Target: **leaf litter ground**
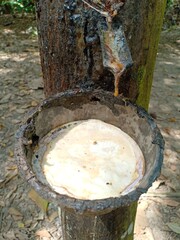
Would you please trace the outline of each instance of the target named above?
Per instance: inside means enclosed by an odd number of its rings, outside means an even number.
[[[35,20],[31,17],[27,17],[23,19],[17,18],[13,18],[9,15],[0,17],[0,167],[0,240],[27,240],[42,239],[44,240],[61,239],[61,231],[60,222],[58,218],[57,206],[51,203],[47,207],[47,203],[42,199],[19,177],[14,157],[14,135],[20,123],[30,109],[35,106],[44,98],[42,77],[39,57],[37,36],[35,36]],[[164,162],[161,175],[149,190],[147,194],[145,194],[140,198],[138,208],[135,230],[135,240],[176,240],[180,238],[180,162],[178,157],[180,150],[180,132],[179,128],[180,124],[180,94],[178,82],[180,52],[179,51],[180,38],[179,29],[175,28],[161,33],[161,37],[154,76],[149,112],[154,118],[161,130],[166,142],[165,155]]]

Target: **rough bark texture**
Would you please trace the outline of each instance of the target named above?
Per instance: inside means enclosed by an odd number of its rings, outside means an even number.
[[[137,206],[137,202],[133,202],[130,206],[122,207],[112,211],[109,213],[98,216],[94,215],[82,215],[73,213],[63,209],[60,209],[60,216],[62,223],[62,229],[64,240],[118,240],[122,239],[127,240],[133,240],[133,236],[135,221],[136,212]]]
[[[104,89],[110,91],[114,91],[114,77],[108,70],[103,67],[102,60],[102,55],[99,37],[98,24],[106,21],[99,13],[91,9],[80,0],[37,0],[37,19],[39,34],[40,51],[41,57],[43,76],[45,84],[45,90],[46,96],[72,88],[86,87],[95,83],[95,87],[99,86]],[[162,24],[166,0],[144,0],[140,1],[132,0],[126,0],[124,5],[119,11],[117,15],[113,20],[113,29],[122,23],[134,63],[133,67],[124,73],[119,86],[120,92],[143,107],[148,108],[151,86],[159,36]]]

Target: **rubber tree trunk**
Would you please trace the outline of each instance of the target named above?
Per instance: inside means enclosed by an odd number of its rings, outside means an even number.
[[[100,87],[108,91],[114,91],[114,77],[110,71],[103,66],[102,52],[98,27],[100,23],[104,24],[104,18],[96,11],[89,7],[80,0],[37,0],[36,4],[39,41],[41,61],[46,96],[72,88],[72,89],[87,88],[93,86],[96,88]],[[119,92],[128,98],[147,109],[148,107],[158,44],[166,2],[166,0],[144,0],[140,1],[132,0],[126,0],[124,5],[113,19],[112,27],[115,29],[121,24],[124,30],[134,64],[123,75],[119,87]],[[61,217],[64,240],[105,240],[116,240],[121,239],[128,240],[132,240],[137,206],[137,201],[129,206],[123,207],[102,216],[86,216],[73,213],[61,208]]]
[[[130,206],[121,207],[110,212],[102,215],[87,215],[77,214],[60,208],[60,218],[62,222],[62,229],[64,240],[120,240],[122,239],[127,240],[133,240],[135,219],[137,206],[137,202],[133,202]]]
[[[79,88],[83,86],[88,86],[94,83],[96,87],[100,87],[109,91],[114,91],[114,77],[107,69],[103,67],[102,58],[102,54],[99,37],[98,27],[98,23],[105,20],[99,13],[90,8],[80,0],[37,0],[36,4],[40,51],[43,76],[45,87],[45,92],[46,96],[71,88]],[[140,1],[132,0],[126,0],[124,6],[119,10],[117,15],[113,19],[113,28],[117,27],[120,23],[122,24],[134,63],[133,67],[123,74],[119,87],[119,92],[147,109],[149,101],[156,55],[166,2],[166,0],[144,0]]]

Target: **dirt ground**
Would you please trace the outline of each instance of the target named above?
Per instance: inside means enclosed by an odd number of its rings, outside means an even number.
[[[0,240],[25,240],[44,239],[42,240],[55,239],[61,239],[61,230],[56,206],[50,203],[45,214],[47,204],[37,197],[27,184],[19,177],[14,157],[14,135],[26,112],[36,105],[44,98],[43,93],[43,86],[39,59],[38,46],[34,19],[30,18],[21,19],[8,16],[1,16],[0,19]],[[180,132],[179,128],[180,116],[180,86],[178,81],[180,62],[180,53],[179,49],[180,39],[180,32],[178,27],[162,32],[157,59],[149,111],[154,118],[162,132],[166,143],[162,174],[149,190],[147,194],[145,194],[140,198],[138,208],[135,230],[135,240],[176,240],[180,239],[180,162],[178,156],[180,149]]]

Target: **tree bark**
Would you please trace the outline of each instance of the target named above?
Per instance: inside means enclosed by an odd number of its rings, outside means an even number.
[[[121,207],[110,212],[102,215],[87,215],[77,214],[64,209],[60,209],[60,218],[62,222],[62,228],[63,236],[65,240],[110,240],[133,240],[134,231],[135,219],[137,207],[137,202],[133,202],[130,206]]]
[[[103,17],[96,11],[89,7],[80,0],[52,0],[37,0],[36,4],[37,16],[37,21],[39,36],[39,41],[42,69],[45,86],[45,92],[46,96],[72,88],[87,87],[95,83],[95,87],[100,87],[105,90],[114,91],[114,76],[107,69],[103,67],[102,56],[98,26],[99,22],[105,21]],[[119,10],[117,15],[113,19],[113,28],[115,28],[121,23],[123,27],[134,63],[133,67],[124,73],[120,82],[119,88],[119,92],[147,109],[149,101],[158,42],[163,20],[163,16],[166,3],[166,0],[144,0],[140,1],[132,0],[126,0],[124,6]]]
[[[101,88],[108,91],[114,91],[114,76],[108,69],[103,66],[103,54],[102,50],[99,26],[106,24],[105,18],[99,13],[79,0],[37,0],[36,5],[38,30],[41,62],[46,96],[47,96],[70,89],[88,88],[93,86],[95,88]],[[128,98],[147,109],[149,102],[155,62],[158,44],[166,2],[166,0],[144,0],[140,1],[132,0],[126,0],[124,6],[120,8],[117,15],[113,18],[112,25],[112,29],[117,29],[121,24],[124,31],[134,64],[123,73],[119,86],[119,92]],[[133,240],[133,230],[134,226],[137,203],[136,201],[129,206],[122,207],[111,212],[100,216],[86,216],[70,212],[65,209],[61,209],[61,217],[63,233],[63,239],[68,240],[74,239],[85,240],[97,239],[116,240],[120,239],[129,240]]]

